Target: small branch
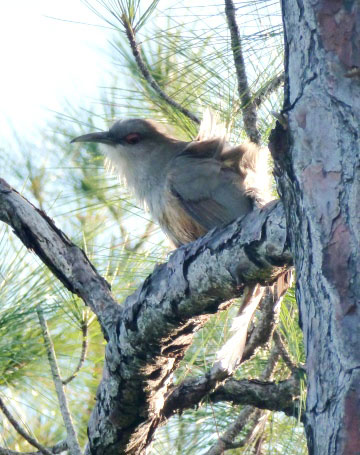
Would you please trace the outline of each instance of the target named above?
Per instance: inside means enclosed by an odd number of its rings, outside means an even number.
[[[0,408],[10,423],[20,436],[21,436],[30,444],[38,449],[42,454],[47,455],[53,455],[50,451],[39,443],[24,430],[20,425],[17,420],[12,415],[7,407],[1,397],[0,398]]]
[[[122,18],[122,23],[125,29],[126,35],[128,39],[132,52],[136,62],[139,69],[144,78],[147,82],[163,100],[189,118],[195,122],[195,123],[200,124],[199,118],[174,100],[164,92],[156,81],[152,76],[147,66],[147,65],[142,57],[140,47],[136,40],[135,33],[130,23],[126,18]]]
[[[67,443],[69,450],[72,455],[82,455],[82,454],[72,420],[67,400],[62,382],[54,348],[42,310],[40,306],[37,306],[37,312],[44,340],[52,375],[56,390],[61,412],[66,430],[67,434]]]
[[[69,377],[64,380],[63,379],[61,384],[66,385],[72,381],[75,378],[82,367],[84,363],[86,357],[88,345],[88,337],[87,339],[88,331],[88,326],[86,321],[84,320],[81,327],[82,333],[82,339],[83,337],[81,352],[78,364],[74,371]]]
[[[265,381],[272,378],[274,371],[280,356],[280,353],[278,348],[275,344],[270,353],[270,355],[265,368],[260,376],[261,380]]]
[[[250,418],[254,417],[257,412],[252,406],[245,406],[240,412],[237,418],[219,438],[217,442],[204,454],[207,455],[223,455],[224,451],[231,447],[233,441],[236,436],[243,428],[249,420]]]
[[[225,12],[231,38],[231,44],[238,83],[238,91],[242,106],[241,107],[243,115],[244,128],[246,133],[252,142],[259,144],[260,142],[260,134],[257,127],[257,116],[256,107],[252,99],[252,97],[248,83],[245,66],[240,35],[235,15],[235,8],[232,0],[225,0]]]
[[[246,436],[242,439],[236,442],[228,442],[226,447],[230,450],[231,449],[241,448],[249,444],[256,436],[260,429],[262,425],[263,427],[264,418],[261,417],[264,415],[264,411],[260,410],[261,409],[256,409],[254,413],[248,422],[249,428],[246,433]]]
[[[213,445],[205,455],[222,455],[225,451],[230,449],[233,447],[234,441],[237,436],[249,422],[250,417],[254,420],[254,424],[250,428],[248,432],[248,437],[251,437],[259,426],[259,421],[263,412],[255,409],[251,406],[245,406],[241,411],[236,419],[220,437],[217,442]],[[266,366],[261,376],[264,380],[271,378],[279,357],[279,353],[276,346],[272,350]],[[267,414],[262,416],[262,419],[267,419]]]
[[[284,362],[291,372],[295,372],[298,368],[296,364],[292,361],[286,348],[278,331],[275,331],[273,337],[275,343],[277,347]]]
[[[40,455],[44,452],[39,451],[35,452],[20,452],[0,447],[0,455]],[[54,447],[46,449],[50,451],[51,455],[58,454],[59,454],[69,449],[68,448],[66,441],[61,441],[61,442],[57,444]]]
[[[254,105],[258,108],[263,102],[267,100],[270,95],[282,84],[284,83],[284,73],[280,74],[282,75],[276,76],[267,83],[266,82],[265,86],[260,89],[253,100]]]

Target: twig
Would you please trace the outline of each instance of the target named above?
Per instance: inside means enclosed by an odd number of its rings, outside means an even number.
[[[275,331],[273,336],[274,342],[276,345],[284,362],[289,369],[292,373],[298,369],[297,365],[292,361],[288,353],[280,335],[277,330]]]
[[[251,416],[256,424],[251,426],[248,433],[249,439],[251,438],[259,426],[259,422],[261,418],[267,418],[267,412],[264,416],[264,412],[257,410],[251,406],[245,406],[241,411],[234,422],[228,426],[227,430],[222,434],[218,440],[209,450],[205,455],[222,455],[224,451],[232,448],[234,441],[236,437],[248,422]],[[261,376],[263,380],[271,378],[272,375],[280,355],[276,345],[275,345],[271,352],[268,362]]]
[[[178,110],[196,123],[200,124],[199,118],[174,100],[164,92],[156,81],[151,74],[146,63],[142,57],[140,47],[136,40],[135,33],[130,23],[127,19],[123,17],[122,21],[132,52],[138,67],[140,71],[144,78],[160,97],[170,105]]]
[[[251,406],[247,406],[242,409],[237,418],[220,437],[216,443],[204,454],[207,455],[221,455],[232,445],[233,441],[237,434],[241,431],[248,421],[257,411]]]
[[[20,452],[0,447],[0,455],[40,455],[44,452],[39,451],[33,452]],[[57,454],[59,454],[67,450],[68,448],[66,441],[62,441],[57,444],[51,448],[48,448],[48,449],[52,455]]]
[[[265,381],[266,380],[271,379],[276,366],[280,356],[280,353],[278,348],[276,344],[275,344],[272,349],[266,366],[260,376],[260,379]]]
[[[245,446],[250,443],[250,441],[254,439],[255,436],[258,431],[259,425],[259,421],[263,413],[263,411],[259,409],[256,409],[254,413],[252,418],[250,420],[250,427],[248,431],[246,433],[245,437],[240,440],[236,442],[228,442],[228,449],[232,449],[241,448]]]
[[[17,432],[18,433],[30,444],[40,450],[41,453],[47,455],[53,455],[48,449],[43,446],[32,437],[22,428],[18,422],[12,415],[7,407],[1,397],[0,398],[0,408],[6,417]]]
[[[71,455],[82,455],[80,447],[74,427],[69,409],[68,404],[60,374],[53,345],[43,313],[42,308],[37,305],[37,312],[44,340],[53,379],[59,402],[60,408],[67,434],[67,442]]]
[[[88,345],[88,340],[87,336],[88,332],[88,326],[86,321],[84,320],[81,327],[83,340],[82,342],[82,346],[81,353],[78,364],[74,371],[69,377],[64,380],[63,379],[61,384],[66,385],[72,381],[75,378],[82,367],[84,363],[86,357]]]
[[[279,87],[284,81],[284,73],[280,74],[282,75],[276,76],[272,79],[263,87],[259,90],[253,100],[254,106],[258,107]]]
[[[230,33],[231,39],[231,45],[234,61],[238,84],[238,91],[242,106],[241,107],[243,115],[244,128],[246,133],[252,142],[259,144],[260,142],[260,134],[257,125],[257,116],[256,107],[253,101],[248,83],[245,66],[240,35],[235,16],[235,8],[232,0],[225,0],[225,12]]]

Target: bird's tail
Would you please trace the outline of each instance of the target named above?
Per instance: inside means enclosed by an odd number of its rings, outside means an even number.
[[[234,319],[231,328],[232,335],[218,353],[216,361],[212,368],[212,375],[219,376],[224,379],[234,372],[241,362],[248,339],[248,329],[256,311],[265,298],[271,301],[271,306],[274,312],[278,308],[286,292],[292,284],[292,269],[282,274],[274,284],[275,285],[265,287],[258,284],[248,287],[245,291],[242,305],[237,315]],[[271,336],[272,330],[268,335]]]

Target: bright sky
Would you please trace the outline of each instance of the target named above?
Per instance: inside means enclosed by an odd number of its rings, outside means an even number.
[[[56,115],[49,110],[61,111],[65,99],[70,100],[79,105],[89,106],[89,102],[99,94],[98,87],[105,85],[107,80],[106,73],[109,63],[105,53],[109,50],[108,42],[111,32],[105,28],[66,22],[71,21],[104,26],[104,23],[79,0],[12,0],[2,3],[0,18],[1,65],[0,78],[0,98],[1,102],[0,119],[0,137],[7,137],[12,127],[19,133],[25,132],[27,137],[41,128],[47,118]],[[46,16],[61,19],[55,20]]]

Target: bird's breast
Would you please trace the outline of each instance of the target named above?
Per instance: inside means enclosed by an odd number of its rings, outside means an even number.
[[[176,247],[193,241],[206,233],[206,230],[190,216],[187,213],[183,208],[176,197],[169,193],[168,193],[166,198],[163,202],[161,214],[157,219],[161,227]]]

